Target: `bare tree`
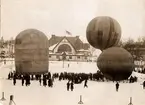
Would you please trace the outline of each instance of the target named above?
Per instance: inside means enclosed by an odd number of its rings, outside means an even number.
[[[124,49],[124,48],[131,53],[135,60],[140,60],[140,58],[142,58],[142,54],[144,54],[142,53],[142,48],[143,48],[143,38],[139,37],[137,41],[134,41],[133,39],[130,38],[125,42],[122,44]],[[144,38],[145,39],[145,38]],[[145,40],[144,41],[145,41]],[[144,43],[145,43],[145,42]]]

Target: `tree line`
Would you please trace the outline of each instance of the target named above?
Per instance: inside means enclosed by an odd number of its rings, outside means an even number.
[[[130,38],[129,37],[126,41],[122,41],[122,39],[118,44],[119,47],[122,47],[131,53],[135,61],[136,60],[140,60],[144,57],[142,56],[145,55],[145,36],[141,36],[143,37],[139,37],[136,41],[134,39]]]

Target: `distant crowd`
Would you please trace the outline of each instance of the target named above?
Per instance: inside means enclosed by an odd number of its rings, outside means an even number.
[[[53,87],[54,82],[57,78],[59,81],[66,80],[68,81],[66,85],[67,90],[69,91],[69,90],[73,91],[74,87],[74,84],[81,84],[84,80],[84,88],[87,87],[88,87],[88,81],[96,81],[101,82],[108,81],[110,80],[107,80],[101,72],[102,71],[98,71],[95,73],[67,73],[68,72],[55,73],[51,74],[50,72],[47,73],[42,75],[38,74],[34,75],[24,74],[18,74],[15,72],[10,72],[8,75],[8,79],[14,80],[13,81],[13,85],[16,85],[17,81],[17,80],[21,80],[21,85],[24,86],[29,86],[31,85],[31,81],[36,80],[39,82],[40,86],[44,86],[44,87],[48,86],[49,87]],[[132,83],[137,82],[138,78],[136,76],[132,76],[127,80],[126,80],[122,82],[127,82]],[[119,82],[116,82],[116,91],[118,91],[119,86]],[[145,81],[143,84],[143,88],[145,89]]]
[[[22,86],[30,86],[31,82],[31,81],[35,80],[39,81],[40,86],[42,86],[47,87],[45,86],[53,87],[54,80],[57,79],[60,81],[65,80],[67,80],[68,81],[66,85],[67,85],[67,90],[69,91],[70,88],[72,92],[74,88],[74,84],[79,84],[83,82],[84,80],[84,87],[88,87],[87,83],[89,79],[90,80],[99,81],[104,81],[104,77],[101,72],[97,71],[99,72],[93,74],[91,73],[88,74],[84,73],[70,73],[64,72],[51,74],[49,71],[48,73],[41,75],[38,74],[34,75],[25,74],[21,75],[23,74],[18,74],[15,72],[10,72],[8,75],[8,79],[12,79],[13,81],[13,85],[16,85],[17,81],[17,80],[21,80]]]

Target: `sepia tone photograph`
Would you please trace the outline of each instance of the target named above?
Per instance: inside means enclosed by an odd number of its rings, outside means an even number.
[[[145,0],[0,0],[0,105],[145,105],[145,28]]]

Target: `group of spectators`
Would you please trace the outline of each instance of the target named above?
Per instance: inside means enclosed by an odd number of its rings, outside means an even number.
[[[15,72],[10,72],[8,75],[8,79],[12,79],[13,81],[13,85],[16,85],[17,81],[17,80],[21,80],[22,86],[29,86],[31,85],[31,81],[35,80],[38,81],[39,81],[40,86],[44,86],[44,87],[48,86],[49,87],[53,87],[53,84],[56,79],[59,81],[63,81],[64,80],[68,81],[66,85],[67,89],[67,91],[71,90],[72,92],[74,88],[74,84],[81,84],[84,80],[84,88],[87,87],[88,87],[88,80],[91,81],[96,81],[101,82],[108,81],[101,72],[101,71],[98,70],[96,73],[68,73],[69,72],[54,73],[53,74],[49,72],[44,74],[32,74],[34,75],[26,74],[19,74]],[[137,77],[135,77],[131,76],[128,80],[124,80],[127,82],[132,83],[137,82]],[[118,91],[119,85],[118,81],[116,84],[116,91]],[[144,88],[145,87],[145,83],[143,83]]]

